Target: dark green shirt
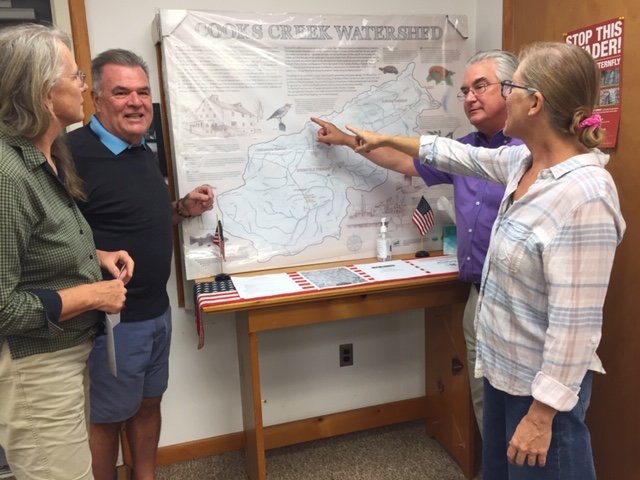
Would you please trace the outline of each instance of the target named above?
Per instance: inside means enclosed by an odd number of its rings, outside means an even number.
[[[101,280],[101,273],[90,228],[64,185],[49,166],[43,154],[25,139],[0,135],[0,346],[7,340],[13,359],[40,353],[52,352],[77,345],[93,337],[104,314],[98,311],[90,311],[68,320],[58,323],[61,307],[60,298],[56,291]]]

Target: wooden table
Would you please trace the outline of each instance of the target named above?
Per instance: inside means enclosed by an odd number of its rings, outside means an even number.
[[[410,420],[425,419],[426,433],[437,439],[458,463],[467,478],[472,478],[477,470],[476,452],[479,441],[468,386],[465,346],[462,327],[462,315],[470,286],[457,280],[457,273],[434,277],[424,277],[353,286],[217,305],[203,308],[204,313],[234,312],[236,321],[247,473],[251,480],[263,480],[267,478],[265,450],[269,449]],[[260,369],[259,332],[296,327],[409,310],[424,309],[425,333],[426,391],[425,396],[265,427],[263,423]],[[296,270],[327,268],[346,264],[344,262],[310,266]]]

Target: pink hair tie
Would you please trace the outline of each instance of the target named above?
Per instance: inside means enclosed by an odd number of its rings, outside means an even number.
[[[594,127],[600,127],[602,124],[602,117],[598,114],[592,114],[592,115],[580,122],[579,125],[581,128]]]

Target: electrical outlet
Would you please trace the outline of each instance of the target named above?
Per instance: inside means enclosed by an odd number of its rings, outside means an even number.
[[[345,344],[339,345],[339,361],[340,367],[349,366],[353,365],[353,344],[349,343],[350,344]]]

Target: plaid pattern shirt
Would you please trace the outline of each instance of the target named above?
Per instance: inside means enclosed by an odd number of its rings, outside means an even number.
[[[581,382],[587,370],[604,372],[596,351],[601,337],[602,311],[615,252],[625,230],[616,188],[610,174],[603,168],[609,157],[597,150],[573,157],[542,172],[526,194],[513,203],[511,198],[520,180],[531,164],[531,154],[525,146],[490,149],[477,148],[433,136],[425,136],[421,138],[420,158],[444,171],[486,177],[507,186],[492,233],[476,314],[476,325],[478,342],[476,376],[484,376],[496,388],[513,395],[530,395],[557,410],[568,411],[575,406]]]
[[[25,139],[0,135],[0,248],[0,346],[7,340],[13,359],[35,354],[51,352],[77,345],[93,337],[103,316],[102,312],[90,311],[58,324],[61,303],[56,291],[101,280],[101,273],[90,228],[67,190],[49,167],[43,154]],[[51,303],[58,308],[50,308]]]

